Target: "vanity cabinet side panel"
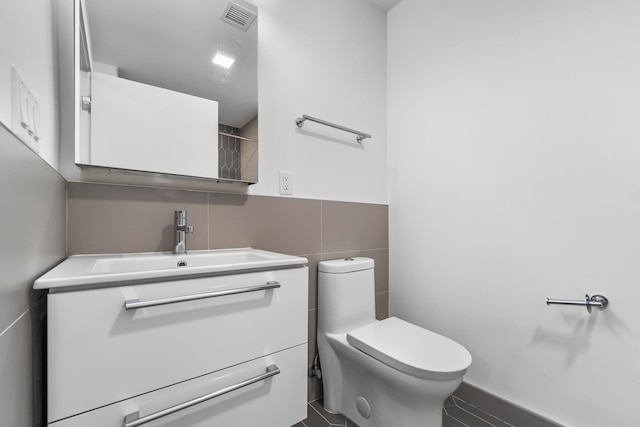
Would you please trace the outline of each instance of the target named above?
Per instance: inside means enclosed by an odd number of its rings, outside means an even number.
[[[308,267],[290,269],[86,290],[52,293],[48,297],[48,421],[52,422],[234,365],[307,342]],[[134,300],[147,301],[263,285],[271,281],[279,281],[280,288],[129,310],[124,309],[125,301]]]
[[[114,168],[209,178],[218,178],[218,102],[120,78],[93,71],[91,78],[91,122],[90,165]]]

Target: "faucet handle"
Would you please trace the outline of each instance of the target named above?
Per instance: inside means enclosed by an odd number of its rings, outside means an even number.
[[[194,232],[194,227],[191,225],[187,225],[185,228],[185,232],[188,234],[190,234]]]

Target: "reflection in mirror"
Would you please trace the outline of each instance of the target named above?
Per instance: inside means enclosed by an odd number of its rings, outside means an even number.
[[[257,182],[257,110],[257,8],[242,0],[188,0],[159,2],[155,0],[84,0],[89,34],[92,71],[218,102],[218,178],[250,182]],[[180,141],[176,141],[176,156],[180,154]]]

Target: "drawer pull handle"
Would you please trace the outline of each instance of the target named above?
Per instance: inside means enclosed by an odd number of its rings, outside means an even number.
[[[266,373],[257,376],[200,397],[151,414],[144,417],[140,417],[138,412],[133,413],[126,416],[124,422],[124,427],[136,427],[153,421],[212,399],[247,386],[274,376],[280,373],[280,369],[275,365],[271,365],[266,368]]]
[[[125,301],[124,305],[126,310],[142,308],[163,305],[190,301],[239,294],[282,287],[280,283],[276,281],[271,281],[263,285],[253,286],[249,287],[213,292],[182,296],[146,301],[141,301],[137,299]]]

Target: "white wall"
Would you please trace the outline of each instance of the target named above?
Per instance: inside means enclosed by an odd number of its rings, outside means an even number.
[[[388,14],[388,93],[390,188],[391,313],[452,337],[470,349],[474,359],[465,381],[568,426],[638,426],[636,408],[640,375],[640,321],[638,276],[640,263],[640,54],[640,2],[633,0],[547,0],[516,2],[509,0],[404,0]],[[545,297],[579,299],[586,293],[604,293],[612,302],[607,310],[588,315],[584,308],[545,306]]]
[[[12,102],[11,65],[15,66],[24,81],[39,102],[40,116],[39,122],[40,128],[39,155],[56,169],[58,162],[58,148],[56,102],[54,45],[52,11],[52,2],[48,0],[3,0],[0,4],[0,122],[10,129],[12,128]]]
[[[0,420],[0,424],[21,427],[44,424],[44,366],[42,342],[43,328],[41,303],[43,294],[35,294],[31,289],[33,280],[60,261],[65,255],[65,212],[66,190],[64,180],[53,170],[58,164],[58,147],[55,72],[56,67],[53,36],[52,2],[48,0],[1,0],[0,5],[0,196],[3,208],[3,217],[0,223],[0,240],[4,243],[0,252],[0,268],[3,272],[0,282]],[[11,68],[13,64],[39,104],[38,134],[40,138],[38,150],[39,158],[9,131],[12,127],[12,89]]]
[[[279,169],[294,172],[294,197],[382,203],[387,203],[386,87],[386,13],[367,0],[286,0],[276,1],[258,0],[259,12],[259,122],[260,129],[259,183],[249,189],[253,195],[279,195],[278,182]],[[353,135],[308,122],[299,130],[294,122],[302,113],[372,134],[373,138],[365,140],[362,145],[357,144]]]

